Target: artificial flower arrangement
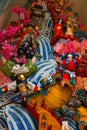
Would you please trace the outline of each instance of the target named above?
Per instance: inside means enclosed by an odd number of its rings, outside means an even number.
[[[11,71],[12,67],[17,63],[19,64],[23,63],[21,64],[26,64],[27,68],[28,66],[29,71],[28,76],[33,74],[33,73],[37,71],[37,68],[35,64],[34,63],[33,64],[31,60],[34,56],[36,52],[36,47],[38,46],[34,44],[33,46],[32,41],[32,39],[30,35],[26,32],[27,33],[24,33],[20,39],[20,41],[15,45],[13,44],[12,46],[8,41],[8,40],[4,42],[1,43],[1,48],[0,50],[2,61],[3,59],[7,61],[6,62],[1,64],[0,68],[3,72],[4,73],[9,77],[11,78],[11,73],[12,75]]]
[[[64,42],[66,43],[57,42],[55,46],[54,45],[54,50],[58,55],[62,55],[64,52],[65,54],[68,53],[70,50],[71,53],[75,53],[76,52],[82,54],[84,50],[84,54],[86,51],[87,45],[86,41],[87,43],[87,40],[86,39],[81,42],[80,42],[76,40],[70,41],[72,40],[68,39]],[[60,52],[61,50],[61,54]],[[81,51],[82,51],[82,52],[81,53]]]
[[[28,54],[26,54],[23,52],[24,53],[20,53],[24,50],[22,49],[26,49],[26,45],[28,45],[30,45],[28,43],[28,41],[24,41],[26,42],[23,44],[23,47],[25,48],[17,48],[17,46],[16,45],[12,46],[11,44],[6,43],[2,44],[1,51],[2,58],[3,56],[6,61],[6,62],[1,65],[1,67],[0,67],[3,72],[9,77],[11,77],[11,70],[13,66],[17,63],[21,64],[19,63],[26,64],[27,67],[31,69],[29,69],[30,71],[28,75],[28,76],[32,74],[34,74],[32,72],[36,72],[37,68],[35,64],[33,64],[31,60],[27,60],[27,58],[28,58],[32,59],[34,55],[33,49],[31,45],[31,47],[29,46],[30,51],[29,52],[30,53],[31,50],[32,55],[31,56],[30,58],[30,54],[29,55],[29,57],[25,57],[28,56]],[[26,43],[26,44],[25,46],[24,44]],[[28,51],[28,48],[27,49]],[[26,52],[25,50],[26,53],[28,52]],[[32,67],[29,67],[30,66]],[[31,74],[30,73],[31,71]]]

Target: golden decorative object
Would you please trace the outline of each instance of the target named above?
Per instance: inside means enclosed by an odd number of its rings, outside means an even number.
[[[19,91],[22,96],[24,96],[28,94],[28,91],[26,86],[24,85],[26,84],[20,84],[19,87]]]
[[[25,80],[25,78],[24,74],[18,74],[17,77],[18,80]]]
[[[69,17],[67,21],[67,26],[66,35],[72,36],[73,37],[74,36],[73,25],[73,24],[70,17]]]

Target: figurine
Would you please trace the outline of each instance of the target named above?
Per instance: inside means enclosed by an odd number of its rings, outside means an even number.
[[[62,28],[62,19],[60,19],[58,25],[57,23],[54,27],[54,34],[59,33],[57,34],[62,34],[63,33]]]
[[[69,36],[73,37],[74,35],[73,24],[70,17],[69,17],[67,21],[67,26],[66,35]]]
[[[57,57],[56,56],[56,60],[59,64],[60,62],[60,64],[62,68],[62,78],[61,85],[64,86],[65,84],[66,82],[66,84],[69,83],[75,86],[76,84],[76,79],[75,81],[76,76],[75,73],[77,65],[80,63],[80,57],[77,57],[77,55],[74,59],[73,56],[73,54],[69,53],[68,55],[67,53],[67,58],[63,60],[61,60]]]
[[[60,18],[59,23],[55,24],[54,29],[54,35],[51,41],[51,44],[55,44],[53,43],[57,42],[57,40],[61,37],[63,37],[63,31],[62,18],[61,20]]]

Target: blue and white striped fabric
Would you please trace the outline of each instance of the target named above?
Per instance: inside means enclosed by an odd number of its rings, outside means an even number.
[[[42,86],[40,82],[43,78],[47,78],[51,83],[53,80],[51,76],[52,74],[57,73],[55,72],[59,69],[58,68],[56,61],[54,59],[53,50],[51,46],[50,45],[50,39],[52,32],[52,28],[53,24],[51,15],[48,10],[47,12],[46,10],[45,15],[44,21],[42,29],[40,33],[41,33],[40,37],[39,37],[35,40],[38,42],[39,46],[38,46],[36,54],[40,54],[42,57],[41,59],[37,59],[37,63],[36,63],[38,70],[35,74],[27,79],[27,82],[30,82],[36,85],[41,88],[42,88]]]
[[[25,109],[19,105],[15,104],[10,104],[12,105],[8,105],[5,110],[5,112],[7,116],[7,122],[9,130],[38,130],[37,124],[35,120],[29,112]]]
[[[45,16],[43,26],[41,30],[41,35],[45,36],[46,37],[50,40],[51,40],[51,38],[53,30],[53,21],[50,13],[48,12],[50,11],[46,11],[45,14]]]
[[[7,93],[0,93],[0,107],[6,104],[11,101],[11,98],[16,94],[13,92],[8,91]],[[1,113],[1,108],[0,110],[0,115]],[[6,85],[6,84],[5,83],[5,85]],[[3,86],[4,88],[4,85]]]
[[[53,51],[52,46],[51,48],[49,41],[50,43],[49,39],[43,36],[41,38],[40,36],[37,40],[37,41],[39,45],[39,47],[37,49],[37,53],[41,55],[42,57],[43,58],[39,59],[40,61],[53,59],[54,58],[53,53]]]
[[[43,31],[42,29],[41,31],[41,35],[42,35],[46,37],[50,40],[51,40],[51,38],[53,31],[53,25],[52,18],[49,18],[49,19],[46,24]]]
[[[77,130],[77,126],[75,121],[70,118],[66,117],[65,116],[64,121],[68,121],[69,130]]]
[[[8,128],[6,121],[3,117],[0,116],[0,130],[5,130],[3,129],[7,130]]]
[[[40,82],[43,78],[47,78],[51,83],[53,80],[51,77],[51,75],[55,73],[57,71],[58,67],[56,61],[52,59],[53,60],[47,60],[36,63],[38,69],[36,73],[27,79],[27,82],[29,82],[33,83],[39,87],[42,88],[42,86]]]

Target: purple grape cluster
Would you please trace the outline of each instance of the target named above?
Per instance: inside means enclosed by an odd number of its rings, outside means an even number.
[[[18,56],[18,57],[22,57],[24,54],[28,60],[28,58],[33,59],[31,58],[35,55],[35,51],[36,52],[34,48],[33,49],[32,41],[31,41],[27,39],[28,40],[23,41],[22,45],[19,47],[17,52]]]

